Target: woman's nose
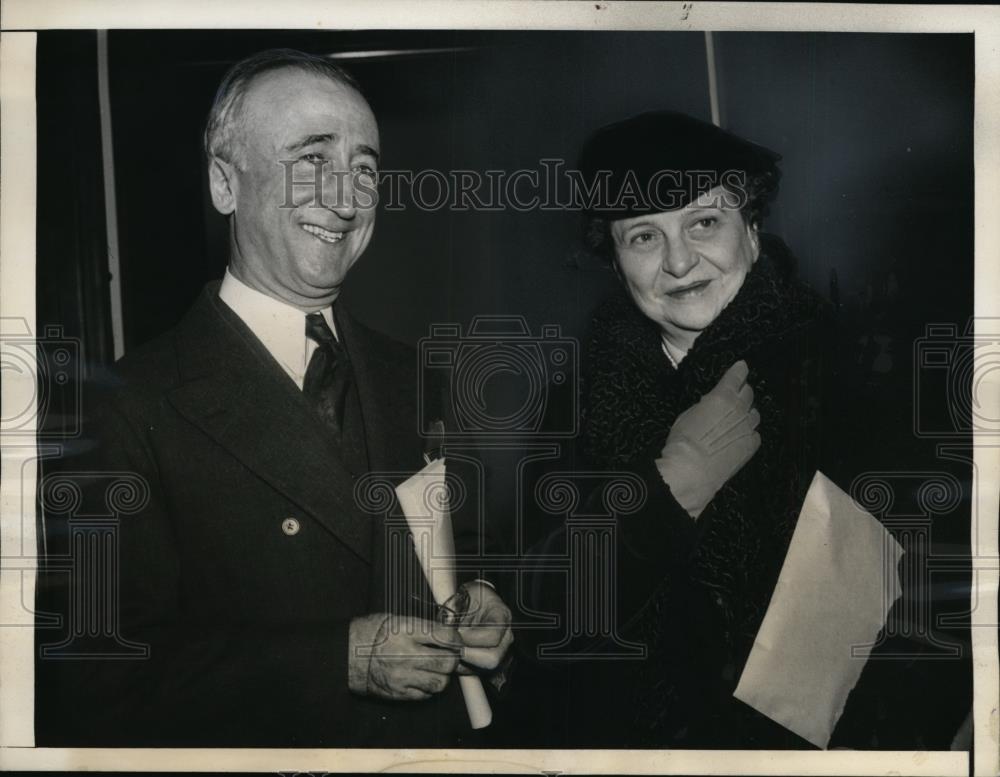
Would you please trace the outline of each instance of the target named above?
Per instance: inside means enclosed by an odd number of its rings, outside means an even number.
[[[689,248],[683,240],[669,241],[665,247],[664,254],[662,258],[661,267],[663,271],[676,277],[684,277],[698,262],[698,257]]]

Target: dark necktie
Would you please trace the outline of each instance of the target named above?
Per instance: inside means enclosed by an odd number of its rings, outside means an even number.
[[[364,469],[365,452],[360,403],[351,365],[346,351],[334,335],[321,313],[306,314],[305,334],[317,344],[304,375],[303,392],[332,433],[334,439],[343,452],[345,461],[352,470],[359,471]]]

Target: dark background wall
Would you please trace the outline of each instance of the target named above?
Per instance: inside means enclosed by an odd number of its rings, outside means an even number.
[[[314,52],[422,52],[344,61],[363,84],[380,123],[386,167],[397,169],[538,169],[541,158],[563,158],[571,166],[584,139],[597,126],[645,109],[669,107],[710,118],[703,33],[461,32],[294,32],[110,31],[109,60],[126,348],[145,341],[172,325],[207,280],[221,276],[226,261],[225,222],[210,206],[200,148],[202,125],[218,81],[231,63],[263,47],[290,46]],[[829,297],[831,270],[837,273],[841,300],[848,309],[864,307],[887,283],[901,290],[925,319],[962,320],[972,312],[972,36],[723,32],[715,35],[723,125],[784,154],[784,178],[766,227],[784,237],[799,257],[802,276]],[[613,280],[603,268],[578,252],[578,215],[568,212],[431,212],[412,208],[380,214],[371,248],[353,271],[344,296],[358,316],[401,340],[413,342],[435,321],[466,321],[477,312],[524,314],[531,324],[560,323],[569,334],[580,334],[587,315]],[[92,180],[101,173],[96,131],[94,32],[59,32],[39,36],[40,133],[50,132],[57,154],[40,157],[40,174],[64,181]],[[81,266],[73,252],[42,246],[40,268],[65,281]],[[102,237],[99,177],[94,194],[94,241]],[[46,227],[47,210],[40,210],[40,236],[59,233]]]
[[[971,36],[844,34],[769,34],[723,34],[718,46],[724,124],[771,145],[784,155],[782,191],[769,226],[788,241],[800,258],[802,274],[822,290],[831,269],[836,269],[847,296],[864,292],[872,278],[893,270],[926,316],[954,315],[968,305],[972,279],[972,114],[974,71]]]

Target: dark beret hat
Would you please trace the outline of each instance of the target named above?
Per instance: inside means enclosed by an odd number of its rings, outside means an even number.
[[[738,188],[752,178],[764,176],[775,186],[780,174],[776,164],[781,155],[713,125],[679,112],[657,111],[641,114],[599,129],[586,141],[578,165],[586,189],[582,194],[583,209],[591,215],[615,219],[682,208],[700,195],[723,183]]]

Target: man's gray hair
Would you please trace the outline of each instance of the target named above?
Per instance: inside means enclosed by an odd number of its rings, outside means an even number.
[[[355,79],[339,66],[322,57],[287,48],[278,48],[262,51],[240,61],[230,68],[219,85],[208,118],[204,133],[204,149],[208,159],[218,158],[231,163],[242,169],[246,164],[246,149],[239,136],[244,120],[244,103],[246,95],[254,79],[265,73],[285,68],[291,68],[325,77],[355,90],[360,94],[361,90]]]

